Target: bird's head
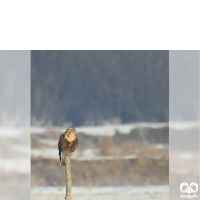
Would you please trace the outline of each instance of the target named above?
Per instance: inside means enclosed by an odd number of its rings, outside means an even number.
[[[69,127],[65,132],[65,137],[70,137],[71,135],[75,135],[76,130],[75,129],[74,127]]]

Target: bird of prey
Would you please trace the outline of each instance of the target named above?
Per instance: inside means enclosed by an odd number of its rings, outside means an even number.
[[[66,153],[70,154],[70,153],[75,151],[78,146],[79,142],[78,144],[78,139],[76,135],[75,136],[75,131],[76,131],[74,127],[70,127],[61,135],[60,135],[58,143],[59,158],[62,165],[64,166],[65,164],[65,159]]]

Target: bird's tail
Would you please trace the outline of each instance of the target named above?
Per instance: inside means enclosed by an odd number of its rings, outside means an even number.
[[[60,160],[61,165],[64,166],[65,166],[66,162],[66,157],[67,155],[71,156],[72,154],[72,152],[61,151]]]
[[[61,151],[61,158],[60,162],[62,166],[65,166],[65,161],[67,153],[66,151]]]
[[[65,162],[66,152],[63,152],[62,150],[60,158],[60,162],[62,166],[65,166]]]

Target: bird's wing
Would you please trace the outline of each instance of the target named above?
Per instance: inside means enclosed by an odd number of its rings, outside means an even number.
[[[58,148],[60,161],[61,161],[61,157],[62,145],[63,142],[65,137],[65,134],[61,134],[63,135],[60,135],[58,143]]]
[[[78,146],[79,144],[77,135],[75,139],[73,142],[72,148],[72,152],[74,152]]]
[[[75,141],[76,147],[80,146],[79,145],[79,143],[77,135]]]

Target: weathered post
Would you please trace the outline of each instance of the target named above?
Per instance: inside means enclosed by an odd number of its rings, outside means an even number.
[[[71,190],[72,184],[71,175],[70,160],[70,156],[71,152],[65,152],[65,169],[66,185],[66,193],[65,200],[69,200],[73,199],[71,197]]]
[[[65,170],[66,188],[66,194],[64,199],[66,200],[70,200],[72,199],[71,194],[72,181],[71,178],[70,159],[71,154],[75,151],[78,146],[78,139],[76,135],[74,134],[76,130],[75,129],[74,127],[70,127],[61,135],[60,136],[58,142],[59,159],[61,163],[62,166],[65,166]]]

